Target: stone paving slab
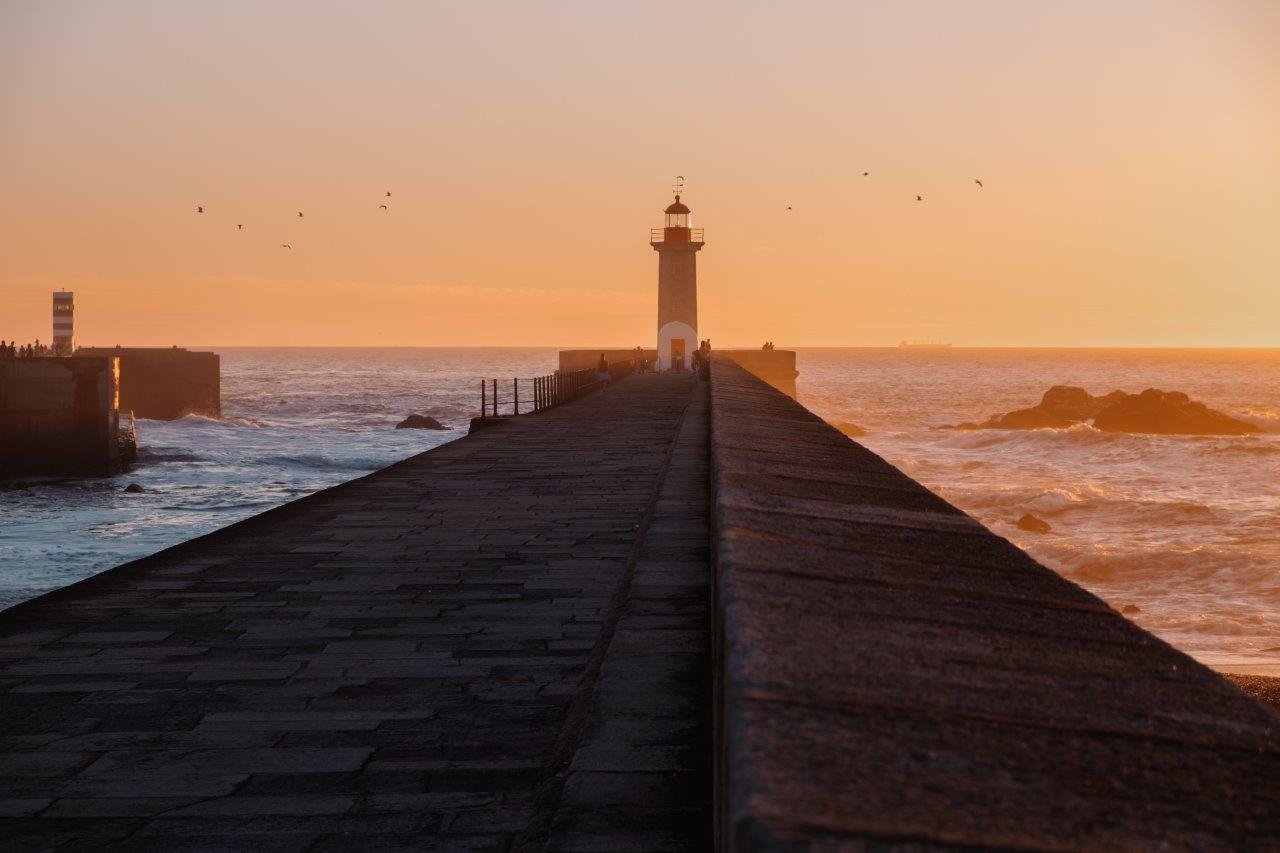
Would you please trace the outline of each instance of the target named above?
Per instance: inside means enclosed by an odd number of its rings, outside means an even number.
[[[584,735],[569,767],[547,846],[551,850],[574,851],[617,850],[707,850],[711,848],[710,598],[707,425],[708,389],[700,383],[683,423],[645,531],[619,619],[594,689]]]
[[[1201,665],[1129,622],[1097,598],[1045,568],[787,398],[732,364],[716,358],[712,371],[711,436],[716,595],[717,842],[725,849],[822,849],[876,847],[1008,847],[1046,849],[1228,849],[1280,847],[1280,719]]]
[[[661,737],[668,751],[635,752],[639,764],[600,792],[678,766],[691,793],[672,811],[659,796],[627,825],[634,834],[663,830],[674,846],[707,836],[710,788],[695,770],[710,762],[704,709],[695,699],[705,674],[707,559],[704,385],[698,398],[690,376],[632,376],[601,394],[490,428],[377,472],[0,613],[0,847],[25,850],[113,845],[137,850],[540,849],[565,797],[573,797],[580,779],[632,754],[609,753],[588,726],[597,688],[670,689],[672,702],[648,710],[638,702],[627,719],[664,731],[674,717],[683,727]],[[695,650],[664,662],[661,648]]]

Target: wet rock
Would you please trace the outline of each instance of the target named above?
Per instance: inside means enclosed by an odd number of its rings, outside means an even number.
[[[1051,532],[1052,528],[1050,524],[1032,514],[1027,513],[1017,520],[1016,525],[1019,529],[1043,534]]]
[[[1091,421],[1096,428],[1106,432],[1199,435],[1244,435],[1260,431],[1254,425],[1219,412],[1191,399],[1184,393],[1149,389],[1137,395],[1117,390],[1097,398],[1081,388],[1070,386],[1054,386],[1047,391],[1038,405],[994,416],[981,423],[963,423],[956,426],[957,430],[1064,428]]]
[[[418,429],[449,430],[451,428],[441,423],[434,417],[416,414],[410,414],[406,418],[396,425],[395,429]]]
[[[980,424],[966,423],[958,425],[956,429],[1019,429],[1064,428],[1087,421],[1095,416],[1107,406],[1125,396],[1124,392],[1116,391],[1098,398],[1078,386],[1052,386],[1042,397],[1041,402],[1036,406],[994,416]]]
[[[143,486],[135,482],[130,484],[123,489],[124,493],[140,493],[144,492]]]
[[[1121,608],[1121,613],[1127,615],[1133,615],[1141,612],[1141,608],[1137,605],[1133,604],[1126,604]]]
[[[1148,389],[1137,395],[1126,395],[1101,409],[1094,420],[1094,425],[1097,429],[1108,432],[1195,435],[1246,435],[1260,431],[1253,424],[1234,418],[1191,399],[1184,393]]]
[[[835,421],[829,423],[844,435],[855,438],[865,436],[867,431],[855,424],[845,421]]]

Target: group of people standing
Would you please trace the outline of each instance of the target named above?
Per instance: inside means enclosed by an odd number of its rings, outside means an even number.
[[[711,350],[710,339],[699,341],[699,347],[692,355],[692,368],[694,373],[701,379],[709,379],[710,354]]]
[[[709,365],[711,349],[710,339],[700,340],[697,350],[693,351],[691,359],[691,369],[700,378],[705,379],[709,378]],[[634,349],[634,372],[639,373],[655,372],[658,368],[657,359],[649,357],[641,346]],[[596,368],[596,378],[604,390],[613,378],[606,355],[601,353]],[[683,369],[683,359],[679,369]]]
[[[0,339],[0,357],[9,358],[51,356],[56,354],[50,346],[43,344],[37,339],[34,344],[17,345],[16,341],[8,342]]]

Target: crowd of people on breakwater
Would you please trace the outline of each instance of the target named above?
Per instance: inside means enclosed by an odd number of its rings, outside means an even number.
[[[61,355],[51,345],[42,344],[38,339],[33,343],[19,345],[14,341],[7,342],[0,339],[0,358],[24,358]]]

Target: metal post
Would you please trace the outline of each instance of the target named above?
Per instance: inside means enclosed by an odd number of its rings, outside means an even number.
[[[518,381],[518,377],[513,377],[513,415],[519,415],[519,400]]]
[[[492,409],[494,418],[498,418],[498,403],[497,382],[496,378],[492,380]]]
[[[481,403],[480,416],[482,419],[486,417],[487,413],[486,408],[487,404],[486,397],[486,389],[484,380],[480,380],[481,392]]]

